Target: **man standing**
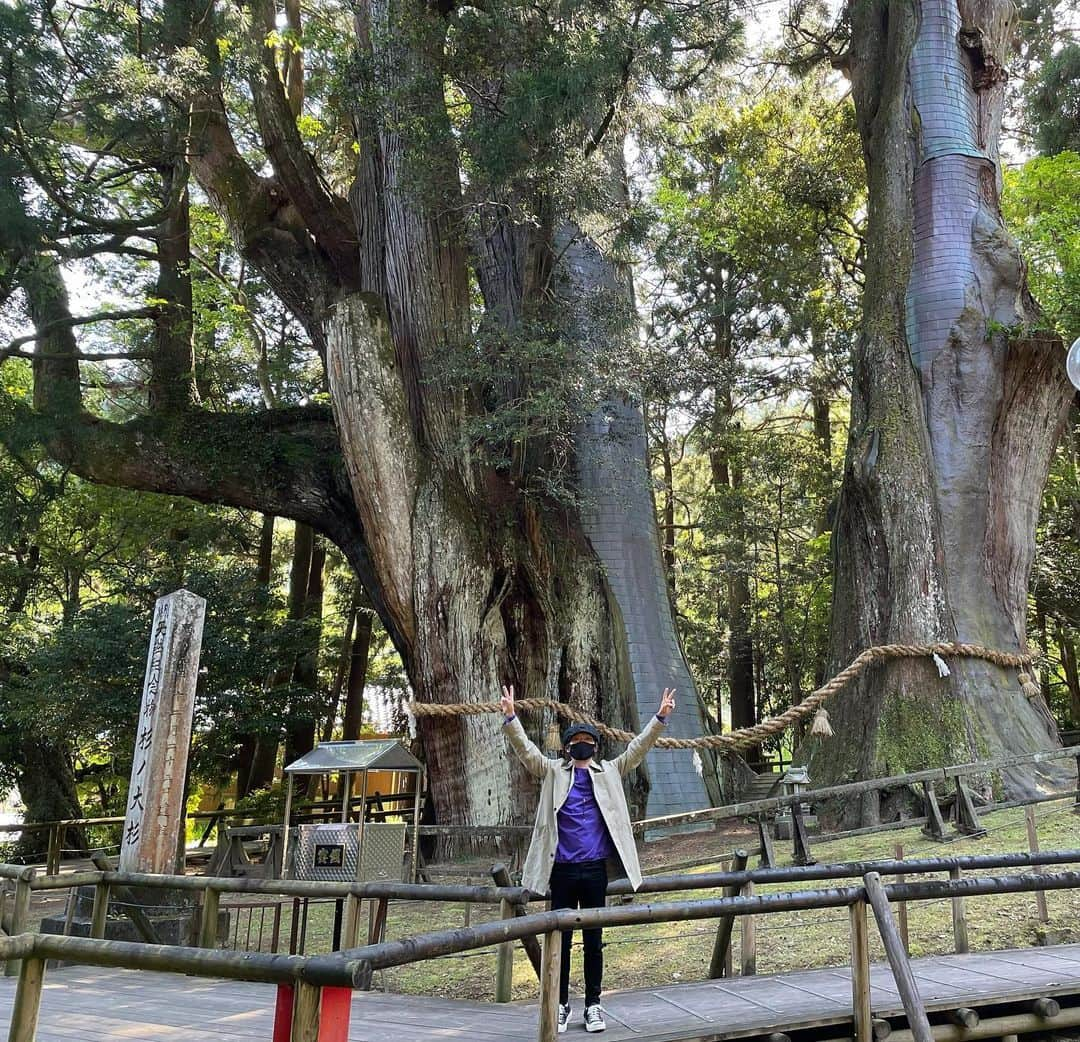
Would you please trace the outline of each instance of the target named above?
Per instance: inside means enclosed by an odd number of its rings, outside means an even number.
[[[674,690],[664,689],[658,712],[621,755],[612,760],[597,759],[600,735],[592,725],[572,723],[562,733],[563,759],[547,758],[527,736],[514,711],[514,688],[504,686],[501,704],[505,719],[505,730],[512,747],[530,775],[541,780],[541,790],[531,842],[523,870],[522,885],[538,895],[550,891],[551,909],[603,907],[606,900],[607,858],[617,856],[635,891],[641,884],[641,875],[622,778],[641,762],[660,735],[675,705]],[[606,1029],[600,1004],[603,967],[602,930],[589,928],[583,931],[585,989],[585,1030],[596,1033]],[[563,931],[560,983],[559,1033],[565,1032],[569,1021],[569,970],[572,929]]]

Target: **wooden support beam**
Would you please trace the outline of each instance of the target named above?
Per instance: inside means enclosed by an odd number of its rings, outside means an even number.
[[[123,904],[122,911],[129,918],[144,941],[153,944],[162,944],[163,942],[150,919],[145,913],[136,897],[128,887],[113,882],[112,887],[117,901]],[[108,858],[99,853],[92,856],[92,861],[99,872],[111,872]],[[103,880],[100,875],[95,878],[95,884]],[[73,881],[70,885],[76,885]]]
[[[892,1025],[886,1018],[872,1018],[872,1033],[874,1042],[884,1042],[892,1033]]]
[[[898,901],[897,906],[897,915],[899,931],[905,952],[910,956],[910,945],[908,911],[908,905],[906,901]],[[904,861],[904,849],[902,844],[897,843],[894,847],[895,861]],[[906,881],[906,873],[898,873],[895,881],[902,883]]]
[[[867,898],[873,910],[877,925],[910,1028],[914,1042],[933,1042],[933,1036],[926,1010],[894,920],[886,893],[877,872],[869,872],[863,876]]]
[[[802,814],[801,803],[796,802],[791,805],[792,833],[794,848],[794,863],[799,866],[809,866],[817,863],[811,854],[809,840]]]
[[[1025,809],[1025,820],[1028,843],[1030,853],[1039,853],[1039,845],[1034,806],[1030,806]],[[1045,891],[1036,891],[1036,904],[1039,921],[1044,924],[1049,922],[1048,906]],[[1040,870],[1037,866],[1035,870],[1037,874]]]
[[[35,1042],[45,968],[45,959],[32,956],[22,960],[11,1016],[8,1038],[9,1042]]]
[[[759,814],[756,819],[759,838],[759,844],[760,856],[759,867],[768,868],[773,868],[776,864],[772,825],[768,816],[764,814]]]
[[[1030,1006],[1032,1012],[1037,1016],[1043,1019],[1052,1019],[1058,1017],[1061,1012],[1061,1007],[1059,1002],[1052,998],[1044,997],[1033,1000]]]
[[[535,936],[530,935],[521,939],[521,943],[539,981],[541,978],[541,956],[540,943]],[[502,888],[511,886],[509,871],[505,864],[498,863],[492,866],[491,874],[496,887]],[[511,900],[515,917],[520,917],[528,914],[527,901],[515,901]]]
[[[945,825],[935,791],[933,781],[923,781],[921,784],[923,792],[924,813],[926,821],[921,831],[929,838],[939,841],[946,841]]]
[[[851,972],[854,1030],[854,1042],[873,1042],[873,1021],[871,1007],[871,987],[866,905],[865,900],[858,900],[849,907]]]
[[[956,797],[954,805],[954,823],[957,830],[964,835],[977,838],[988,834],[978,816],[969,790],[963,783],[962,778],[958,776],[955,779]]]
[[[734,923],[734,916],[720,916],[718,921],[709,971],[709,979],[718,979],[725,976],[730,977],[732,969],[731,950],[731,940]],[[741,872],[745,870],[748,859],[746,850],[738,849],[734,851],[732,871]],[[724,887],[723,897],[734,897],[739,891],[739,886],[731,885]]]
[[[559,986],[561,955],[561,931],[555,930],[544,934],[542,949],[542,967],[540,987],[538,1042],[556,1042],[558,1030]]]
[[[947,1015],[950,1022],[960,1027],[970,1030],[978,1026],[981,1018],[978,1012],[974,1009],[966,1007],[961,1007],[948,1011]]]

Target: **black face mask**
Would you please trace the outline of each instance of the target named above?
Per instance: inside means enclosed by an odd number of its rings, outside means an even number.
[[[583,741],[573,743],[568,746],[568,750],[572,759],[583,761],[592,757],[596,751],[596,747],[594,743]]]

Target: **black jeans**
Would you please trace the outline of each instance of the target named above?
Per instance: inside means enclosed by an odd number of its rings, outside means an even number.
[[[553,867],[549,884],[552,909],[604,907],[606,900],[607,868],[604,860],[577,863],[557,862]],[[583,929],[585,993],[585,1006],[599,1003],[602,985],[603,966],[602,929]],[[570,955],[573,931],[567,930],[562,932],[562,953],[560,971],[560,1004],[568,1005],[569,989]]]

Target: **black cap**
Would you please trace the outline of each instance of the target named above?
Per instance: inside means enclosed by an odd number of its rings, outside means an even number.
[[[586,734],[594,738],[598,746],[601,741],[601,736],[597,730],[593,725],[586,723],[572,723],[563,730],[561,738],[562,746],[566,747],[569,743],[572,737],[577,734]]]

